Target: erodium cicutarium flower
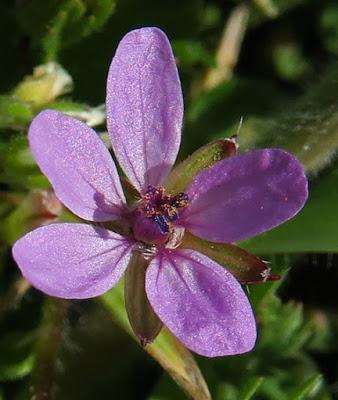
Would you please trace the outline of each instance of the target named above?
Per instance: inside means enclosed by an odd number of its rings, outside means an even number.
[[[16,242],[13,249],[13,255],[23,274],[32,285],[51,296],[73,299],[82,299],[101,295],[113,287],[127,270],[137,275],[139,268],[144,270],[142,287],[157,324],[160,330],[162,322],[187,347],[197,353],[210,357],[243,353],[252,349],[256,339],[256,325],[250,304],[240,284],[225,268],[201,252],[180,246],[183,237],[188,232],[198,238],[219,243],[232,243],[266,231],[293,217],[303,206],[307,197],[307,182],[302,166],[293,156],[280,149],[262,149],[225,158],[194,176],[183,192],[169,194],[165,187],[166,179],[176,159],[180,143],[183,113],[183,103],[180,83],[170,44],[164,33],[157,28],[144,28],[130,32],[122,39],[110,66],[107,87],[107,121],[108,131],[117,160],[130,182],[139,193],[139,200],[131,205],[127,203],[115,165],[107,149],[94,131],[81,122],[59,112],[50,110],[43,111],[33,120],[29,130],[29,143],[34,156],[43,173],[47,176],[58,198],[77,216],[92,223],[58,223],[36,229]],[[129,291],[129,299],[133,300],[133,291]],[[133,319],[132,306],[128,315]],[[114,231],[113,226],[124,227]],[[142,319],[133,325],[142,325]]]

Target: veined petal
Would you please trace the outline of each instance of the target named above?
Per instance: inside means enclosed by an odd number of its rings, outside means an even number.
[[[125,271],[130,260],[132,243],[115,233],[95,226],[83,224],[62,223],[41,227],[27,234],[16,242],[13,248],[13,256],[24,276],[34,287],[52,296],[64,298],[77,299],[94,297],[103,294],[115,285]]]
[[[163,182],[176,158],[180,144],[183,113],[183,102],[180,82],[171,47],[165,34],[159,28],[143,28],[129,32],[121,41],[111,64],[107,84],[107,120],[109,133],[116,156],[121,166],[132,183],[141,193],[149,185],[158,186]]]
[[[303,206],[308,196],[307,181],[303,167],[295,157],[285,151],[278,149],[263,149],[237,155],[219,162],[212,167],[205,170],[196,176],[186,191],[190,199],[189,205],[182,213],[180,221],[185,227],[195,235],[213,242],[235,242],[263,232],[277,226],[294,216]]]
[[[185,346],[199,354],[211,357],[237,354],[249,351],[253,348],[256,338],[256,330],[254,317],[248,300],[240,285],[233,276],[222,267],[207,257],[195,251],[189,250],[175,250],[161,253],[151,262],[147,270],[146,279],[146,292],[149,300],[154,310],[162,321]]]
[[[53,187],[58,198],[74,213],[80,217],[88,220],[97,221],[112,220],[122,213],[124,209],[125,199],[114,163],[107,149],[94,131],[85,124],[60,112],[47,109],[34,118],[29,130],[29,140],[31,149],[36,160],[43,173],[47,176]]]

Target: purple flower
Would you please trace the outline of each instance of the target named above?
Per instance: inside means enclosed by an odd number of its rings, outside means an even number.
[[[107,110],[108,130],[115,154],[121,167],[140,195],[140,201],[128,208],[115,165],[108,151],[94,131],[84,124],[59,112],[49,110],[41,112],[33,121],[28,132],[31,149],[40,168],[49,179],[58,198],[75,214],[83,219],[97,223],[121,222],[126,231],[125,237],[101,225],[78,223],[62,223],[41,227],[29,233],[14,244],[13,255],[23,274],[33,286],[52,296],[74,299],[88,298],[101,295],[113,287],[122,276],[135,253],[141,254],[146,262],[145,289],[148,300],[159,318],[188,349],[207,356],[231,355],[249,351],[253,348],[256,338],[256,325],[250,304],[238,281],[225,269],[208,257],[194,250],[179,248],[180,242],[185,230],[200,238],[220,243],[242,240],[270,229],[291,218],[302,208],[307,197],[307,182],[302,166],[293,156],[280,149],[262,149],[234,156],[218,162],[195,176],[183,193],[167,193],[164,188],[166,178],[175,161],[180,143],[183,112],[183,103],[180,83],[170,44],[164,33],[156,28],[143,28],[129,33],[122,39],[110,67],[107,86]]]

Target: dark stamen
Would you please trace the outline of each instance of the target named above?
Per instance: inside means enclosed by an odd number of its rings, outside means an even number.
[[[162,215],[155,215],[153,219],[154,221],[158,226],[161,232],[161,233],[165,234],[169,232],[169,225],[164,216]]]
[[[188,195],[184,193],[180,193],[176,195],[169,195],[165,194],[165,189],[161,187],[148,186],[147,190],[143,196],[143,201],[139,207],[139,209],[147,218],[151,218],[158,226],[162,234],[163,233],[168,233],[170,229],[171,224],[179,218],[178,209],[186,207],[188,205],[189,199]]]

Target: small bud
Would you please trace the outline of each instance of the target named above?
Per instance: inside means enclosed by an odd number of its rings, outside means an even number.
[[[30,103],[37,108],[41,107],[53,101],[58,97],[72,91],[73,83],[71,76],[57,63],[53,62],[49,62],[49,63],[35,67],[32,75],[25,77],[23,81],[15,88],[13,93],[15,97],[23,101]]]

